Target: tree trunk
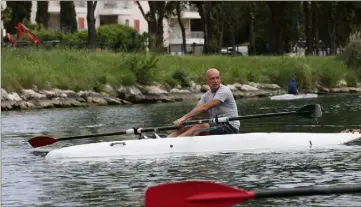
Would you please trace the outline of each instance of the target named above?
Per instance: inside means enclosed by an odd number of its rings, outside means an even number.
[[[157,14],[157,24],[156,41],[156,47],[157,52],[163,53],[164,51],[164,37],[163,22],[165,14],[165,1],[156,1],[156,11],[159,11],[155,14]]]
[[[48,6],[49,2],[47,1],[37,1],[37,6],[36,17],[35,19],[38,25],[42,25],[46,28],[48,28],[48,22],[50,14],[49,14],[48,10]]]
[[[256,54],[255,39],[254,25],[255,23],[255,2],[251,2],[250,5],[250,15],[251,19],[250,26],[250,32],[249,30],[250,37],[249,35],[250,41],[249,54]]]
[[[148,30],[150,38],[149,41],[149,48],[151,51],[155,51],[157,46],[157,29],[156,12],[156,2],[152,1],[148,1],[149,7],[150,9],[148,19]]]
[[[286,2],[267,2],[269,7],[271,11],[271,23],[273,28],[271,46],[271,50],[273,54],[283,54],[284,52],[284,41],[283,37],[284,21],[284,10],[286,6]]]
[[[230,24],[230,28],[232,43],[232,56],[234,56],[236,52],[236,44],[235,37],[235,33],[234,26],[233,28]]]
[[[223,17],[226,15],[223,15],[224,9],[224,2],[220,2],[221,5],[219,5],[219,10],[217,10],[217,22],[218,28],[217,32],[218,38],[218,44],[217,53],[221,53],[221,50],[223,46],[223,39],[224,23],[226,18]]]
[[[310,10],[309,3],[308,1],[304,1],[303,4],[304,13],[305,17],[305,28],[306,44],[307,48],[306,51],[306,55],[312,55],[313,51],[313,46],[312,24],[312,10]]]
[[[182,51],[185,55],[187,53],[186,42],[186,37],[184,24],[183,24],[181,16],[181,2],[179,1],[176,2],[176,7],[177,19],[180,26],[182,37]]]
[[[336,28],[336,24],[335,20],[329,20],[329,27],[330,43],[330,54],[332,55],[336,55]]]
[[[284,15],[285,17],[284,11],[286,8],[287,2],[280,2],[280,14],[278,16],[278,20],[279,26],[278,24],[277,47],[277,53],[280,54],[284,54],[284,43],[285,45],[284,36],[284,32],[285,26]]]
[[[318,10],[317,5],[318,3],[314,1],[311,2],[312,12],[312,23],[313,33],[315,40],[314,38],[315,52],[316,56],[320,55],[319,54],[319,37],[318,20]]]
[[[210,25],[209,27],[210,21],[210,13],[209,6],[208,6],[211,2],[206,1],[203,3],[204,19],[204,37],[205,35],[204,44],[204,52],[205,54],[209,54],[211,49],[210,46],[210,40],[212,40],[212,34],[211,36],[212,31],[210,31]]]
[[[96,25],[95,27],[96,20],[94,15],[96,6],[97,5],[97,1],[87,1],[87,15],[88,33],[88,49],[95,52],[96,50]]]

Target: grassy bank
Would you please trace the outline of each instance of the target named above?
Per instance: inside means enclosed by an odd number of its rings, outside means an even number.
[[[285,87],[290,77],[296,77],[302,88],[313,88],[316,81],[327,87],[334,87],[339,80],[343,78],[348,82],[349,86],[353,86],[359,81],[353,71],[346,66],[343,62],[335,57],[301,57],[303,58],[259,56],[247,57],[211,56],[154,56],[142,54],[132,54],[101,52],[90,54],[85,51],[67,50],[18,49],[2,48],[2,88],[11,91],[17,91],[22,88],[31,88],[34,83],[39,88],[52,87],[75,90],[101,90],[104,84],[108,83],[114,86],[135,84],[136,82],[145,84],[154,81],[174,85],[180,83],[186,84],[189,79],[203,84],[204,73],[207,68],[214,67],[220,70],[224,83],[245,83],[249,81],[267,83],[275,83]]]

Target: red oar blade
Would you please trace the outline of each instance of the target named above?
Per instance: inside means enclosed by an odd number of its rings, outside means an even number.
[[[145,207],[186,207],[230,207],[237,204],[244,202],[249,199],[255,197],[254,193],[243,190],[238,189],[222,184],[212,182],[202,181],[186,181],[184,182],[177,182],[162,184],[150,187],[146,190],[145,197]]]
[[[38,136],[33,138],[29,140],[28,139],[29,144],[34,148],[45,146],[55,143],[59,140],[57,139],[52,137],[46,136]]]

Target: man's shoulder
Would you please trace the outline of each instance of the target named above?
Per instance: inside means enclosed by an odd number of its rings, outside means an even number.
[[[229,87],[222,84],[221,83],[219,90],[220,90],[224,92],[232,93],[231,89]]]

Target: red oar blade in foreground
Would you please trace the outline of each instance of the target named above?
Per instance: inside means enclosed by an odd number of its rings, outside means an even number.
[[[342,185],[323,187],[305,187],[289,189],[271,189],[248,191],[231,187],[226,185],[213,182],[201,181],[186,181],[184,182],[179,182],[162,184],[148,188],[145,194],[145,206],[148,207],[196,207],[230,207],[237,204],[245,202],[249,199],[271,198],[282,197],[305,196],[319,195],[342,194],[361,193],[361,184]]]
[[[28,139],[29,144],[34,148],[40,147],[52,144],[57,142],[58,140],[57,138],[46,136],[38,136],[33,138],[29,140]]]
[[[204,181],[188,181],[184,182],[178,182],[172,183],[162,184],[148,188],[145,194],[145,207],[186,207],[230,207],[237,204],[244,202],[249,199],[255,197],[254,193],[243,190],[238,189],[222,184]]]

